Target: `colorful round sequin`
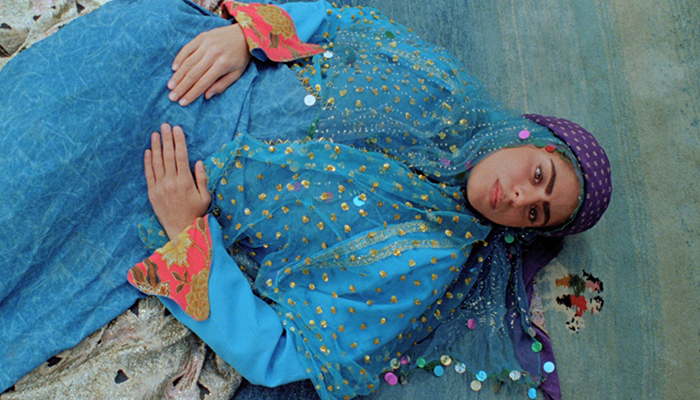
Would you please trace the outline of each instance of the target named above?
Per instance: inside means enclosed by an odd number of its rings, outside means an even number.
[[[505,242],[509,244],[513,243],[515,240],[514,236],[510,235],[506,235],[504,238]]]
[[[488,377],[486,372],[482,370],[483,371],[479,371],[476,375],[476,379],[482,382],[486,380],[487,378]]]
[[[416,361],[416,365],[420,368],[422,368],[426,365],[426,361],[423,357],[419,357]]]
[[[467,323],[467,327],[472,330],[474,330],[476,327],[476,321],[473,319],[469,319]]]
[[[360,196],[356,196],[353,200],[353,203],[358,207],[360,207],[364,205],[365,203],[366,202],[362,200],[361,201]]]
[[[444,374],[444,370],[443,367],[438,365],[433,370],[434,375],[438,377],[440,377]]]
[[[395,374],[391,372],[389,372],[384,375],[384,379],[389,385],[393,386],[397,384],[399,380]]]
[[[473,380],[470,385],[470,387],[473,391],[477,392],[481,390],[482,386],[482,384],[481,382],[477,380]]]
[[[459,374],[462,374],[466,372],[466,367],[464,363],[456,363],[454,367],[456,372]]]
[[[541,351],[543,347],[541,343],[539,341],[535,341],[532,345],[532,351],[537,353]]]
[[[310,94],[309,94],[304,97],[304,101],[305,105],[309,106],[313,106],[316,102],[316,99],[314,95]]]
[[[400,362],[402,365],[406,365],[410,363],[411,359],[408,355],[405,355],[401,357]]]
[[[332,58],[334,55],[334,53],[330,51],[327,51],[323,53],[323,57],[327,58],[328,59]]]
[[[543,364],[543,370],[547,373],[551,373],[555,370],[555,366],[553,362],[548,361]]]
[[[392,369],[396,369],[400,368],[401,365],[399,360],[396,358],[392,358],[390,362],[390,366]]]
[[[536,389],[534,388],[530,388],[528,392],[528,395],[530,399],[536,399],[537,395]]]
[[[452,361],[451,357],[447,355],[443,355],[442,357],[441,355],[440,362],[445,366],[449,366],[452,362]]]
[[[509,376],[512,381],[516,381],[520,380],[521,376],[521,373],[518,371],[511,371],[509,374]]]
[[[530,137],[530,132],[527,130],[521,130],[518,135],[520,139],[524,140]]]

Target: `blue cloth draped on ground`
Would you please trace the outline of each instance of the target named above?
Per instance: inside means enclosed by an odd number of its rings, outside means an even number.
[[[2,391],[51,356],[74,345],[131,306],[140,294],[125,281],[126,270],[149,254],[137,236],[137,224],[151,215],[141,161],[151,133],[164,122],[181,125],[187,133],[191,160],[202,159],[233,138],[235,131],[246,130],[260,137],[270,134],[293,138],[300,131],[303,135],[314,118],[314,110],[299,101],[307,93],[287,66],[252,64],[241,79],[223,94],[207,102],[200,99],[184,109],[168,100],[166,85],[172,73],[170,64],[181,47],[201,32],[230,23],[187,2],[154,0],[150,1],[116,1],[76,21],[19,56],[4,68],[0,77],[0,148],[2,152],[0,186],[3,200],[0,205],[0,263],[4,268],[0,286],[0,385]],[[252,120],[265,122],[265,130],[251,124]]]
[[[4,133],[1,149],[14,157],[3,159],[3,170],[16,172],[3,177],[2,234],[1,262],[9,272],[0,286],[0,330],[6,339],[0,346],[0,390],[9,386],[22,375],[58,351],[71,346],[130,306],[139,295],[125,283],[126,270],[148,255],[136,236],[135,225],[150,216],[140,160],[150,133],[164,121],[182,126],[188,135],[191,160],[205,157],[239,132],[264,140],[292,140],[308,134],[381,151],[439,180],[454,183],[464,178],[465,168],[489,152],[507,145],[556,143],[546,129],[503,112],[479,94],[479,87],[440,50],[424,43],[376,13],[369,14],[374,25],[344,30],[333,58],[319,56],[297,67],[301,80],[287,66],[253,63],[244,76],[221,96],[182,108],[168,101],[165,85],[171,74],[170,64],[178,50],[198,33],[228,23],[183,1],[157,0],[146,2],[118,1],[82,18],[21,55],[3,70],[0,100],[10,106],[3,109],[0,127]],[[498,229],[487,239],[491,244],[471,253],[473,260],[482,259],[489,268],[464,268],[456,289],[476,302],[456,314],[486,322],[494,318],[493,331],[476,331],[479,352],[464,361],[473,374],[485,367],[493,377],[505,370],[521,368],[533,374],[532,385],[539,381],[539,357],[528,354],[521,358],[521,343],[531,344],[533,339],[521,337],[527,325],[526,295],[519,268],[520,240],[509,247],[504,245],[505,236],[519,236],[515,231]],[[430,301],[443,300],[437,307],[423,308],[415,323],[406,327],[418,339],[430,334],[463,300],[445,289],[443,281]],[[322,41],[325,33],[349,26],[358,10],[347,11],[345,19],[316,17],[304,37]],[[373,363],[371,377],[353,375],[355,382],[376,382],[376,374],[389,364],[384,360],[396,341],[380,339],[382,357]],[[312,379],[327,373],[324,365],[310,364]],[[312,107],[303,104],[309,89],[318,101]],[[437,341],[441,345],[454,335],[446,329]],[[502,350],[486,355],[486,341]],[[528,140],[517,139],[521,129],[532,131]],[[299,161],[298,167],[310,171],[317,167]],[[317,189],[334,181],[319,182],[309,179]],[[500,305],[485,307],[489,296]],[[397,204],[401,215],[412,207]],[[266,291],[268,281],[261,279],[258,285]],[[322,357],[326,352],[316,345],[316,355]],[[451,326],[465,326],[457,317]],[[454,225],[453,234],[467,228]],[[226,231],[227,219],[219,219]],[[263,266],[265,252],[259,252]],[[366,84],[352,83],[362,78]]]

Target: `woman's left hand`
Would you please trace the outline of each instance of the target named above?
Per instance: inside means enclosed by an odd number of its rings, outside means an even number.
[[[196,218],[204,216],[211,202],[212,198],[206,187],[207,177],[202,161],[198,161],[195,166],[196,182],[190,170],[185,138],[183,130],[177,126],[173,129],[167,124],[162,124],[161,129],[162,135],[155,131],[151,137],[152,150],[146,150],[144,155],[145,173],[148,186],[148,195],[156,216],[171,240],[193,223]]]
[[[171,92],[168,98],[173,101],[179,101],[180,105],[185,106],[192,102],[204,93],[206,99],[223,92],[238,79],[245,71],[251,59],[246,40],[241,27],[237,24],[218,28],[200,34],[182,48],[174,60],[172,68],[175,72],[167,85]]]

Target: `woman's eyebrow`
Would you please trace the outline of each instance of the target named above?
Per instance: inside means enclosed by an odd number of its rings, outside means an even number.
[[[547,195],[551,195],[552,193],[556,178],[556,169],[552,159],[550,159],[552,169],[551,170],[551,176],[547,186],[545,192]]]
[[[552,194],[553,188],[556,178],[556,169],[552,159],[550,159],[551,165],[551,176],[546,188],[545,192],[548,196]],[[545,218],[541,226],[546,226],[550,219],[550,204],[547,200],[543,204],[543,210]]]
[[[550,203],[546,201],[543,204],[543,210],[545,217],[544,221],[541,226],[546,226],[550,219]]]

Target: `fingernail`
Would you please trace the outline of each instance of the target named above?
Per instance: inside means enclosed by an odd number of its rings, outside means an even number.
[[[168,97],[172,101],[176,101],[178,97],[177,93],[173,92],[171,92]]]
[[[179,65],[177,64],[173,64],[172,68],[175,72],[179,67]]]
[[[181,99],[179,102],[180,105],[183,106],[187,105],[187,101],[185,99]]]
[[[168,82],[167,87],[172,90],[173,89],[174,89],[176,85],[174,80],[172,80]]]

